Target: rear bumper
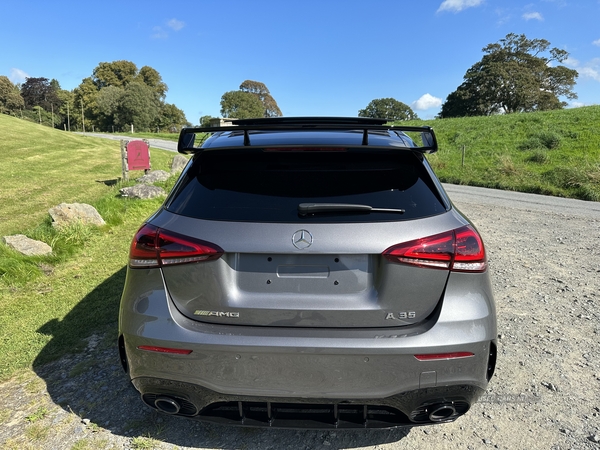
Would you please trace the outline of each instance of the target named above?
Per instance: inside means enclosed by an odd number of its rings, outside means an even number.
[[[127,274],[141,279],[126,283],[120,310],[120,333],[130,377],[139,391],[150,380],[162,380],[162,384],[179,384],[193,387],[200,392],[214,392],[234,402],[236,398],[281,400],[300,399],[310,402],[316,399],[328,399],[339,403],[377,400],[375,404],[382,405],[380,400],[438,389],[467,388],[475,393],[484,390],[494,368],[489,368],[490,354],[495,348],[496,326],[494,306],[487,274],[451,274],[439,315],[433,323],[418,327],[367,329],[311,329],[214,325],[191,320],[181,314],[168,299],[159,270],[134,270]],[[472,352],[472,357],[448,360],[420,361],[415,358],[416,353]],[[140,344],[193,350],[189,355],[177,355],[138,350]],[[473,394],[464,397],[468,403],[478,396]],[[460,277],[471,276],[468,283]]]
[[[465,385],[420,389],[381,399],[366,400],[358,399],[335,400],[328,398],[275,398],[252,397],[237,395],[226,395],[192,384],[160,379],[141,377],[133,380],[134,387],[140,391],[142,399],[148,406],[175,415],[221,424],[253,427],[321,429],[391,428],[403,426],[416,426],[452,422],[469,410],[471,404],[475,402],[485,390],[478,387]]]

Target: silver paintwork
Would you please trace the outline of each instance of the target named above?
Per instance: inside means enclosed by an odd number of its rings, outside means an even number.
[[[155,377],[195,383],[222,393],[278,397],[294,396],[344,398],[382,398],[408,390],[420,388],[421,373],[435,371],[438,377],[431,387],[452,384],[471,384],[486,387],[485,371],[489,344],[496,336],[495,308],[487,274],[451,274],[438,320],[428,331],[416,327],[413,335],[404,335],[396,329],[287,329],[279,327],[243,327],[231,325],[217,325],[193,321],[180,313],[169,298],[159,269],[129,271],[124,296],[133,300],[122,305],[120,319],[121,332],[125,335],[131,377]],[[448,361],[416,361],[414,353],[472,351],[477,357]],[[160,346],[192,349],[193,353],[187,356],[162,354],[138,351],[136,347],[148,342]]]
[[[201,220],[177,215],[162,208],[147,221],[158,227],[216,244],[224,250],[224,256],[214,261],[152,269],[129,269],[120,307],[119,332],[124,339],[130,378],[146,377],[192,383],[223,394],[272,398],[333,399],[379,399],[414,390],[445,386],[473,386],[486,388],[488,355],[497,335],[495,306],[488,273],[459,273],[391,263],[381,256],[383,251],[396,244],[453,230],[469,223],[452,205],[427,163],[422,160],[448,212],[416,220],[374,223],[256,223]],[[226,145],[238,145],[241,137],[226,133],[208,139],[203,146],[213,152]],[[472,352],[472,357],[450,360],[418,361],[414,354]],[[303,143],[338,143],[341,133],[302,133]],[[138,350],[141,345],[193,350],[188,356]],[[252,141],[270,143],[279,136],[255,135]],[[395,145],[388,136],[375,136],[378,145]],[[360,139],[360,134],[343,133],[349,141]]]

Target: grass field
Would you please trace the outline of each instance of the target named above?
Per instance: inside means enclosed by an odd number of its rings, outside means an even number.
[[[96,181],[117,178],[121,173],[119,142],[71,134],[6,116],[0,114],[0,175],[2,179],[0,213],[0,236],[19,233],[42,240],[52,245],[54,254],[46,257],[25,257],[0,244],[0,380],[34,364],[40,364],[80,348],[85,337],[98,330],[116,329],[118,304],[123,284],[129,244],[135,232],[144,219],[160,206],[162,199],[140,201],[118,197],[118,188],[124,185],[107,186]],[[93,204],[108,223],[103,227],[72,227],[58,232],[51,227],[48,209],[62,202],[83,202]],[[174,153],[151,149],[153,168],[168,170]],[[170,180],[165,186],[168,190],[174,181]]]
[[[438,138],[440,151],[428,157],[437,174],[444,183],[462,184],[599,201],[600,195],[600,105],[565,110],[519,114],[423,121],[397,122],[406,125],[428,125],[433,127]]]
[[[118,189],[122,185],[108,186],[96,180],[116,179],[121,173],[119,142],[66,133],[0,114],[0,176],[1,180],[0,236],[19,233],[43,240],[53,246],[54,255],[46,257],[23,257],[0,243],[0,380],[16,372],[51,360],[82,347],[84,338],[98,331],[116,330],[119,298],[123,284],[129,244],[141,222],[161,205],[162,200],[139,201],[118,197]],[[435,127],[441,150],[428,158],[443,181],[596,200],[600,200],[600,106],[561,111],[480,118],[451,119],[407,123],[411,125],[427,123]],[[62,202],[83,202],[93,204],[108,223],[102,228],[74,227],[61,231],[52,229],[47,210]],[[153,168],[167,170],[174,153],[151,149]],[[168,189],[174,184],[172,179],[163,186]],[[466,157],[462,165],[463,145]]]

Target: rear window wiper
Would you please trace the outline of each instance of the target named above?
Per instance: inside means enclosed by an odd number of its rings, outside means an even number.
[[[406,213],[404,209],[380,208],[375,208],[368,205],[339,203],[302,203],[298,205],[298,211],[301,216],[312,215],[322,213],[342,213],[340,214],[349,213],[363,213],[367,214],[373,212],[395,213],[400,214]]]

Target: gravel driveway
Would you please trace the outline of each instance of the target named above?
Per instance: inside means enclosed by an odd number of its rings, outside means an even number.
[[[486,243],[499,316],[499,350],[497,370],[483,399],[465,415],[452,424],[391,430],[339,431],[300,431],[247,429],[212,425],[160,415],[143,406],[136,393],[129,385],[117,362],[113,330],[105,336],[91,336],[86,351],[24,374],[0,385],[0,442],[6,449],[90,449],[195,448],[349,449],[354,448],[377,449],[423,448],[464,449],[494,448],[507,449],[600,449],[600,324],[597,306],[600,301],[600,204],[522,194],[513,195],[485,189],[446,186],[457,206],[476,224]]]

